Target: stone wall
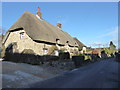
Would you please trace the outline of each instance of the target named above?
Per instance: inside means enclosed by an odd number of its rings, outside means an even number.
[[[34,51],[37,55],[44,55],[44,53],[43,48],[47,48],[49,52],[49,50],[53,47],[53,45],[42,43],[38,43],[34,41],[29,37],[25,31],[26,30],[18,30],[20,31],[15,31],[10,33],[8,38],[7,39],[5,43],[5,47],[8,47],[11,43],[16,42],[17,44],[17,49],[20,54],[24,49],[30,49]],[[59,49],[65,48],[69,50],[66,50],[70,52],[71,50],[75,51],[73,50],[77,50],[79,49],[75,47],[63,46],[59,46]],[[23,33],[23,35],[21,38],[21,34],[19,33]]]

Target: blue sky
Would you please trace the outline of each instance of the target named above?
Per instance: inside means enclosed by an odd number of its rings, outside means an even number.
[[[74,2],[76,3],[64,2],[49,2],[45,3],[39,2],[37,3],[36,1],[35,3],[31,2],[32,3],[28,2],[24,3],[20,2],[12,3],[14,2],[6,2],[2,3],[2,25],[3,29],[8,30],[18,19],[25,11],[28,11],[34,14],[36,14],[38,5],[41,9],[41,11],[44,19],[50,23],[54,25],[58,22],[62,23],[62,27],[63,31],[68,32],[71,36],[76,37],[87,46],[98,47],[97,43],[98,44],[102,44],[101,47],[104,45],[106,47],[111,40],[115,43],[117,44],[117,37],[118,19],[118,3],[116,2]]]

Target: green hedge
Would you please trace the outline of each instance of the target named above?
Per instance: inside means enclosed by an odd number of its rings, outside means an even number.
[[[19,63],[26,63],[34,65],[36,65],[45,64],[43,63],[54,61],[59,59],[59,57],[55,56],[48,56],[50,55],[43,56],[31,54],[26,54],[20,53],[22,54],[18,53],[5,53],[5,59],[4,57],[5,61],[11,61]]]

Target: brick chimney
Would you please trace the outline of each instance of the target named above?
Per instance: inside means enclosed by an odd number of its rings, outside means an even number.
[[[38,10],[37,15],[38,15],[41,20],[42,18],[42,13],[40,12],[40,8],[38,6]]]
[[[62,28],[62,24],[61,23],[57,23],[57,27],[61,29]]]

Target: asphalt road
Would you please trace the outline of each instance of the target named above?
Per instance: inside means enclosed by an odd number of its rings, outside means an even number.
[[[118,71],[119,69],[119,73],[120,71],[120,67],[118,67],[120,63],[116,62],[113,57],[113,59],[101,60],[103,61],[96,62],[92,64],[87,65],[71,71],[63,74],[54,78],[40,82],[35,83],[30,86],[32,88],[118,88],[120,85],[120,79],[117,77],[120,76],[120,73],[119,74]]]

